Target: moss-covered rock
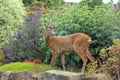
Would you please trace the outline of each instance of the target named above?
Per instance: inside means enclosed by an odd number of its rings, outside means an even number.
[[[36,64],[32,63],[20,62],[15,62],[13,63],[5,64],[1,66],[0,67],[0,71],[6,71],[19,72],[24,70],[32,72],[38,72],[36,73],[41,72],[39,73],[44,72],[48,70],[55,69],[57,68],[52,68],[48,65],[44,64]]]

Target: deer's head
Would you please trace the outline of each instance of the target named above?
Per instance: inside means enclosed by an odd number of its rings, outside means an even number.
[[[46,36],[48,37],[53,35],[53,25],[46,25],[45,28],[45,33],[44,31],[45,35]]]

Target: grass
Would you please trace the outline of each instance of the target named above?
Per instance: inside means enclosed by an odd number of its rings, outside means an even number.
[[[0,71],[6,71],[19,72],[24,70],[32,72],[42,72],[53,69],[57,69],[56,68],[52,68],[48,66],[50,65],[42,64],[36,64],[32,63],[20,62],[14,62],[16,63],[5,64],[1,66],[0,67]]]

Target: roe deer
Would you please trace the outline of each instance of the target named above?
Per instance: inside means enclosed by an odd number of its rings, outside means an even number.
[[[45,30],[45,38],[46,42],[52,53],[52,57],[50,65],[51,67],[59,54],[61,57],[61,61],[63,70],[65,70],[65,66],[64,63],[65,65],[64,56],[64,52],[75,51],[78,55],[82,59],[83,63],[82,67],[81,72],[84,72],[86,64],[87,64],[88,60],[89,59],[93,64],[95,61],[95,60],[93,56],[92,57],[88,50],[89,45],[91,41],[91,38],[87,35],[83,33],[75,33],[70,35],[62,36],[53,36],[52,34],[53,26],[51,25],[46,25]]]

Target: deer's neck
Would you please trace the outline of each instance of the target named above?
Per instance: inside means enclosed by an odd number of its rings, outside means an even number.
[[[53,36],[46,36],[45,39],[47,45],[49,45],[50,40],[51,41]]]

